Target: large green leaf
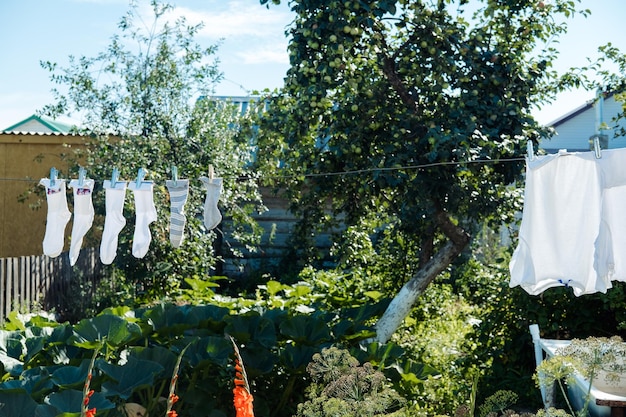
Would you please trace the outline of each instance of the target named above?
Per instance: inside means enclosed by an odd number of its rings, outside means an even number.
[[[97,367],[103,371],[108,376],[114,381],[107,381],[102,384],[102,391],[107,397],[114,396],[118,396],[123,399],[129,398],[135,390],[153,384],[155,376],[163,372],[164,368],[158,363],[147,360],[139,360],[131,355],[123,366],[111,364],[101,359],[97,361]]]
[[[281,358],[286,367],[290,368],[297,371],[303,371],[311,361],[314,354],[318,352],[322,346],[318,347],[289,344],[285,346],[283,354]]]
[[[141,336],[141,330],[139,326],[115,315],[101,315],[93,318],[81,320],[74,328],[74,333],[68,342],[73,345],[89,349],[99,348],[104,340],[110,346],[117,347],[133,339]]]
[[[351,354],[358,359],[360,363],[369,362],[376,367],[387,366],[387,364],[395,363],[405,353],[405,349],[393,343],[381,344],[376,342],[371,342],[364,347],[362,343],[357,350],[357,348],[351,350]]]
[[[170,376],[173,374],[174,369],[177,359],[177,355],[169,349],[159,346],[153,346],[149,347],[132,347],[130,356],[131,356],[139,360],[155,362],[161,365],[164,369],[161,375]]]
[[[385,299],[383,301],[371,304],[365,304],[361,306],[342,310],[342,318],[350,319],[357,323],[363,323],[370,320],[375,318],[383,314],[390,300]]]
[[[90,360],[83,360],[80,366],[65,366],[58,369],[52,373],[52,379],[57,386],[66,389],[70,388],[79,389],[84,385],[87,377],[90,364]]]
[[[192,306],[187,315],[187,322],[194,327],[203,327],[208,326],[214,330],[223,329],[224,324],[223,321],[224,317],[228,315],[230,310],[226,308],[212,305],[204,305],[200,306]]]
[[[34,417],[59,417],[58,410],[54,407],[50,405],[46,404],[38,404],[35,410],[35,412]],[[74,414],[76,417],[80,416],[79,412]]]
[[[49,356],[54,364],[67,364],[83,351],[77,346],[67,344],[70,339],[73,335],[73,327],[68,323],[63,324],[54,328],[47,341],[47,345],[45,349],[45,355]]]
[[[50,376],[50,372],[57,368],[53,367],[37,367],[26,370],[21,374],[19,379],[11,379],[3,382],[0,386],[0,391],[5,392],[25,392],[31,395],[32,398],[36,398],[44,396],[53,390],[54,386]]]
[[[331,339],[330,330],[326,322],[319,318],[313,316],[297,315],[299,316],[294,316],[280,323],[280,331],[285,337],[299,343],[310,345],[317,345],[328,341]]]
[[[23,363],[19,360],[13,357],[8,355],[4,352],[0,351],[0,362],[5,372],[8,372],[12,376],[16,377],[20,375],[23,369]]]
[[[25,337],[21,331],[12,331],[0,330],[0,352],[4,353],[8,356],[19,360],[24,352],[24,343]]]
[[[171,304],[160,304],[146,311],[143,316],[143,319],[152,326],[154,332],[169,337],[174,338],[182,335],[187,329],[191,327],[187,322],[187,318],[186,316],[188,307]]]
[[[247,345],[240,349],[240,353],[247,371],[249,378],[254,378],[270,372],[274,367],[278,361],[278,357],[271,351],[259,345],[251,344],[252,345]]]
[[[35,411],[37,404],[30,396],[30,395],[24,392],[12,391],[0,391],[0,404],[3,404],[0,408],[0,417],[32,417],[35,415]]]
[[[199,347],[204,348],[205,351],[208,358],[217,363],[225,365],[230,356],[232,352],[232,347],[229,341],[222,337],[206,337],[201,339],[198,343]]]
[[[45,403],[57,409],[59,414],[64,413],[80,413],[84,398],[82,390],[63,390],[65,391],[56,392],[51,394],[45,399]],[[98,411],[111,409],[115,408],[115,404],[110,401],[100,392],[94,392],[89,399],[89,408],[96,408]]]
[[[248,312],[240,315],[225,317],[225,321],[228,323],[225,329],[226,333],[232,336],[240,343],[247,343],[252,340],[268,348],[276,345],[276,335],[274,322],[266,318],[261,316],[256,312]]]
[[[25,342],[26,350],[24,357],[24,362],[27,363],[43,350],[48,340],[48,336],[40,336],[36,337],[28,337]]]

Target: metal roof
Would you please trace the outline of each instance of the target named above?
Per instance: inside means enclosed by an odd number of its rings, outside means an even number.
[[[60,122],[44,116],[33,115],[17,123],[2,130],[2,132],[9,132],[13,133],[20,132],[26,132],[20,129],[19,127],[33,121],[37,122],[41,124],[55,133],[71,133],[73,125],[66,123]],[[37,133],[35,132],[29,132],[30,133]],[[39,133],[44,133],[42,132],[36,132]]]

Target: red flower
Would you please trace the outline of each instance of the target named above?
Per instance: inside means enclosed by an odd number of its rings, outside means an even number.
[[[167,417],[176,417],[178,416],[176,411],[172,410],[171,410],[167,412]]]
[[[88,409],[85,414],[85,417],[95,417],[96,415],[96,408],[91,408],[93,409]]]
[[[84,401],[84,405],[87,406],[89,402],[90,397],[94,394],[94,390],[90,390],[85,396]]]
[[[173,393],[170,395],[170,399],[171,403],[172,404],[176,403],[179,399],[179,396]]]

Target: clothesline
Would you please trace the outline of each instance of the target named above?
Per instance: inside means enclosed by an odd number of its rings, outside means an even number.
[[[280,175],[264,176],[264,178],[281,179],[286,179],[300,177],[314,177],[335,176],[361,174],[371,172],[381,171],[388,172],[392,171],[415,170],[440,166],[465,165],[480,163],[491,164],[515,162],[525,161],[525,157],[519,157],[515,158],[509,158],[489,160],[456,161],[436,162],[426,164],[412,165],[397,167],[375,167],[363,169],[321,173],[311,173],[299,175]],[[0,177],[0,181],[14,181],[35,182],[39,181],[38,179],[22,178],[4,178]],[[234,177],[223,176],[224,179],[232,178]],[[247,177],[240,177],[236,179],[246,179]],[[110,178],[104,178],[97,181],[102,181]]]

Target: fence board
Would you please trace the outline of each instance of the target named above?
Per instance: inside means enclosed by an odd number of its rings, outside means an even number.
[[[0,324],[6,319],[12,310],[19,309],[43,308],[45,310],[62,307],[63,303],[73,302],[68,295],[73,280],[82,279],[85,284],[89,284],[93,296],[96,286],[102,277],[102,267],[94,247],[81,250],[79,261],[73,268],[70,264],[67,251],[56,258],[50,258],[44,255],[38,256],[24,256],[12,258],[0,258]]]

